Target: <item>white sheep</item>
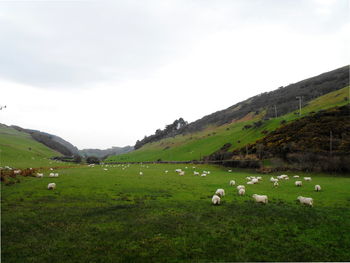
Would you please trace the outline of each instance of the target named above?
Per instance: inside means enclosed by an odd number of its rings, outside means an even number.
[[[186,174],[184,173],[186,172],[183,171],[179,172],[179,174],[180,176],[184,176]]]
[[[270,182],[278,182],[279,180],[272,177],[270,178]]]
[[[265,195],[261,195],[253,194],[253,196],[252,196],[255,200],[255,201],[259,203],[259,202],[264,203],[266,203],[264,204],[268,203],[268,197]]]
[[[279,185],[280,184],[276,181],[275,183],[274,181],[274,187],[278,187]]]
[[[321,186],[319,185],[315,185],[315,191],[321,191]]]
[[[243,185],[238,185],[237,188],[237,190],[241,189],[245,189],[245,186]]]
[[[212,203],[215,205],[219,205],[220,204],[221,198],[219,196],[215,195],[212,197]]]
[[[43,176],[43,173],[37,173],[36,177],[41,178],[43,178],[44,174]]]
[[[293,178],[299,178],[299,175],[294,175]]]
[[[206,177],[206,174],[204,173],[200,175],[202,176],[200,177]]]
[[[141,172],[140,170],[139,175],[142,176],[143,174],[142,170]]]
[[[228,172],[232,172],[232,170],[228,170]]]
[[[54,183],[49,183],[48,186],[48,190],[54,190],[56,188],[56,184]]]
[[[254,184],[257,184],[258,183],[258,179],[256,178],[252,178],[251,182]]]
[[[194,170],[194,175],[199,175],[199,172],[195,171]]]
[[[21,170],[14,170],[13,173],[16,174],[20,174],[21,172]]]
[[[165,173],[168,173],[168,170],[165,170]]]
[[[248,181],[247,184],[251,185],[254,184],[252,181]]]
[[[240,188],[238,191],[238,194],[242,196],[243,195],[245,194],[245,189],[244,188]]]
[[[255,177],[260,181],[262,180],[262,177],[261,176],[257,176],[259,177]]]
[[[234,186],[235,185],[235,181],[234,180],[230,180],[229,184],[230,186]]]
[[[182,172],[182,169],[177,169],[174,171],[178,173]]]
[[[253,178],[249,177],[246,177],[247,180],[251,180]]]
[[[311,177],[304,177],[304,180],[307,181],[311,181],[312,180]]]
[[[302,181],[295,181],[295,184],[297,187],[302,186]]]
[[[297,199],[298,199],[301,204],[304,204],[312,207],[313,205],[313,200],[312,198],[299,196]]]
[[[217,189],[215,193],[217,195],[220,197],[221,197],[225,196],[225,192],[224,189]]]
[[[50,177],[55,177],[55,174],[54,173],[50,173],[49,176]]]
[[[58,177],[59,175],[60,174],[56,173],[55,172],[54,177]]]

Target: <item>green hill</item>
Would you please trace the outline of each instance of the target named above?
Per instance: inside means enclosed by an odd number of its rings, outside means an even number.
[[[34,140],[28,133],[19,131],[11,127],[1,124],[0,125],[0,167],[8,166],[12,167],[21,168],[31,167],[48,166],[52,165],[52,161],[48,158],[55,156],[60,156],[61,154]]]
[[[114,156],[109,157],[106,162],[144,161],[155,161],[159,160],[166,161],[179,161],[198,160],[211,154],[221,148],[225,143],[231,143],[230,151],[235,150],[264,137],[267,133],[276,129],[283,123],[292,121],[301,117],[305,116],[311,112],[315,112],[321,110],[344,105],[348,103],[349,86],[340,89],[326,94],[310,101],[303,107],[301,116],[299,116],[299,111],[297,110],[276,118],[272,118],[266,119],[266,110],[258,113],[254,112],[250,112],[241,118],[230,123],[218,126],[212,125],[198,132],[183,134],[168,138],[152,143],[148,143],[139,149],[124,155]]]

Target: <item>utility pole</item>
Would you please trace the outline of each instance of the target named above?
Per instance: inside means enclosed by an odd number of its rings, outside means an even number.
[[[299,116],[301,116],[301,107],[302,97],[300,96],[298,96],[295,98],[299,99]]]
[[[332,157],[332,131],[330,131],[330,154]]]
[[[275,113],[275,118],[277,118],[277,107],[278,106],[274,105]]]

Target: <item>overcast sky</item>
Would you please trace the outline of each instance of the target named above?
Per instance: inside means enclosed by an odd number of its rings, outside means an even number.
[[[0,1],[0,105],[8,105],[5,110],[0,111],[0,123],[45,131],[62,137],[80,148],[107,148],[113,146],[133,145],[136,141],[181,117],[190,122],[263,92],[272,90],[349,64],[350,29],[348,0],[185,0],[71,1],[67,0],[27,1]]]

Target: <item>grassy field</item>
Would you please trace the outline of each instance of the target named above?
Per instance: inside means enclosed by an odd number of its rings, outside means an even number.
[[[175,161],[198,160],[216,151],[226,143],[232,143],[231,150],[240,148],[249,143],[252,143],[264,136],[263,131],[272,131],[279,127],[282,120],[288,121],[292,121],[300,117],[297,111],[286,115],[263,122],[263,126],[256,128],[242,130],[245,125],[261,120],[262,114],[254,116],[254,118],[245,118],[246,120],[242,120],[218,127],[209,127],[202,131],[192,134],[184,135],[179,135],[171,138],[167,138],[155,143],[150,143],[135,151],[126,154],[115,156],[111,156],[106,160],[107,162],[130,161],[155,161],[159,159],[166,161],[170,160]],[[349,86],[344,88],[327,94],[312,101],[303,107],[301,116],[305,116],[311,112],[323,109],[327,109],[332,107],[345,105],[348,101],[344,99],[349,95]]]
[[[197,165],[195,170],[189,164],[187,170],[184,165],[135,165],[123,169],[121,166],[103,168],[99,166],[94,168],[84,167],[56,170],[61,175],[57,178],[48,178],[46,170],[44,179],[34,178],[21,178],[21,182],[10,186],[1,185],[1,206],[2,262],[165,262],[252,261],[350,261],[350,177],[323,174],[307,174],[313,178],[312,182],[305,182],[301,189],[294,186],[294,179],[281,182],[280,187],[274,189],[268,180],[271,175],[263,175],[263,181],[257,185],[247,185],[245,177],[255,173],[236,169],[231,174],[224,167]],[[226,194],[220,207],[211,205],[211,198],[217,188],[225,188]],[[298,195],[314,198],[314,208],[302,206],[295,201]],[[237,184],[246,184],[246,195],[241,197],[237,195],[236,188],[228,186],[231,179],[235,179]],[[265,205],[254,203],[251,197],[253,193],[269,195],[269,203]],[[193,170],[201,172],[206,169],[211,172],[207,177],[193,176]],[[57,183],[57,189],[52,191],[45,189],[50,182]],[[187,172],[184,176],[179,176],[173,171],[177,168],[181,168]],[[314,184],[320,184],[324,189],[320,192],[313,192]],[[140,170],[145,175],[139,176]]]
[[[61,154],[55,151],[36,141],[28,134],[24,132],[20,132],[10,127],[0,125],[0,167],[8,166],[12,167],[21,168],[28,168],[27,164],[30,163],[31,167],[50,166],[53,162],[49,158],[53,156],[61,156]]]

